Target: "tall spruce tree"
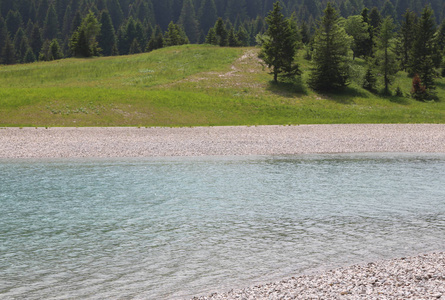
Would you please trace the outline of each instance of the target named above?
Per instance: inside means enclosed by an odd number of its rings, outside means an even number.
[[[332,91],[340,89],[344,87],[348,84],[349,75],[348,64],[348,54],[350,43],[350,39],[343,28],[339,24],[339,18],[337,13],[329,1],[326,8],[318,29],[317,29],[313,44],[314,49],[313,58],[313,67],[310,75],[309,84],[314,90],[325,91]]]
[[[419,19],[416,28],[416,36],[413,45],[410,58],[410,69],[412,75],[418,74],[418,75],[430,98],[434,98],[435,81],[434,79],[437,74],[434,67],[434,52],[436,48],[435,41],[435,37],[436,27],[433,12],[429,6],[425,6]]]
[[[8,35],[5,41],[5,44],[1,52],[2,59],[1,63],[9,65],[10,64],[15,64],[16,62],[16,52],[14,46],[9,37],[9,35]]]
[[[192,0],[184,0],[183,6],[181,12],[178,22],[184,29],[185,32],[191,43],[194,43],[198,42],[199,38],[199,28],[197,19],[195,13],[195,11]]]
[[[417,17],[415,13],[409,10],[407,10],[403,16],[400,31],[399,29],[397,48],[397,54],[399,58],[401,68],[406,71],[407,70],[413,45],[416,35],[416,29]]]
[[[56,12],[54,5],[51,5],[48,10],[46,16],[44,23],[43,34],[43,38],[48,40],[52,40],[58,36],[59,28],[58,20]]]
[[[377,46],[376,61],[379,71],[383,75],[384,91],[385,94],[390,94],[389,87],[392,82],[393,82],[394,76],[398,71],[397,61],[396,58],[394,44],[394,39],[393,41],[395,26],[391,17],[386,17],[382,23],[379,34],[377,38]]]
[[[104,10],[101,14],[100,20],[101,26],[100,32],[97,38],[99,47],[102,51],[103,55],[108,56],[112,55],[113,51],[113,48],[116,47],[116,37],[113,25],[111,19],[110,15],[107,10]]]
[[[188,44],[189,42],[187,37],[181,26],[177,25],[172,22],[169,23],[168,29],[164,37],[165,42],[165,46],[170,46]]]
[[[369,50],[369,46],[368,42],[370,37],[369,32],[369,26],[363,19],[363,15],[355,15],[348,17],[345,23],[345,27],[346,33],[350,35],[353,39],[353,42],[351,46],[353,53],[353,58],[358,57],[362,57],[366,56]]]
[[[259,56],[266,64],[270,68],[273,75],[274,82],[278,82],[278,76],[291,77],[301,74],[299,67],[294,61],[297,48],[296,32],[294,32],[289,20],[285,18],[281,11],[279,0],[273,4],[273,9],[265,20],[269,26],[263,39],[262,47]]]
[[[36,58],[38,57],[40,51],[43,44],[43,43],[40,30],[38,25],[39,24],[35,23],[31,33],[30,41],[30,45]]]
[[[199,21],[203,32],[208,32],[211,27],[213,26],[217,19],[217,15],[216,6],[214,0],[203,0],[200,8],[198,14]]]

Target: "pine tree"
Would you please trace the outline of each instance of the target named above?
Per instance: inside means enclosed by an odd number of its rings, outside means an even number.
[[[185,32],[191,43],[194,43],[198,42],[199,30],[198,22],[196,17],[195,15],[195,11],[192,0],[184,0],[183,6],[181,12],[178,22],[184,29]]]
[[[32,49],[30,48],[28,48],[25,54],[23,61],[25,63],[31,63],[36,61],[36,56],[34,54]]]
[[[434,34],[435,36],[436,27],[432,10],[427,5],[423,10],[420,18],[416,27],[416,37],[413,44],[410,59],[410,70],[411,74],[418,74],[429,95],[432,97],[434,96],[433,90],[435,89],[435,83],[434,79],[436,75],[433,58],[435,47],[436,49]]]
[[[4,20],[0,14],[0,53],[4,46],[5,46],[6,40],[8,37],[8,32],[5,21]],[[0,60],[1,62],[1,58],[0,56]]]
[[[344,87],[348,84],[349,74],[347,63],[348,57],[348,53],[350,42],[349,38],[342,27],[338,24],[338,14],[330,3],[328,3],[318,29],[315,36],[313,46],[314,47],[312,72],[310,75],[309,84],[314,90],[325,91],[332,91],[340,89]]]
[[[74,33],[73,34],[70,43],[70,47],[72,52],[74,56],[79,57],[88,57],[92,56],[92,54],[88,40],[87,36],[85,32],[85,29],[81,28],[80,28]]]
[[[242,47],[249,46],[249,36],[247,31],[244,26],[240,26],[236,34],[236,38],[238,41],[238,45]]]
[[[119,2],[118,0],[107,0],[107,7],[115,30],[117,30],[120,26],[122,24],[122,20],[124,19],[123,13]]]
[[[41,0],[38,7],[37,12],[37,16],[36,20],[39,26],[39,27],[43,27],[44,23],[49,7],[49,5],[48,0]]]
[[[371,92],[375,92],[376,91],[377,79],[374,73],[374,71],[372,67],[368,67],[366,74],[364,78],[364,81],[362,85],[363,88]]]
[[[78,28],[73,34],[71,38],[70,44],[70,48],[74,56],[87,57],[95,55],[98,55],[97,36],[100,32],[100,24],[91,10],[86,17],[83,19],[81,24]]]
[[[395,52],[393,44],[393,39],[395,26],[391,17],[386,17],[383,22],[381,26],[380,32],[377,38],[377,46],[378,50],[376,54],[376,62],[379,70],[383,76],[384,86],[384,92],[386,95],[390,94],[389,89],[389,85],[393,82],[394,76],[398,71],[398,69]]]
[[[168,29],[164,37],[165,42],[165,46],[170,46],[188,44],[188,39],[185,33],[181,27],[181,26],[177,25],[172,22],[169,23]]]
[[[149,41],[147,47],[147,52],[153,51],[154,50],[159,49],[164,47],[164,38],[162,32],[162,31],[159,25],[157,25],[154,32],[153,32],[152,36]]]
[[[44,23],[43,36],[44,39],[53,40],[51,39],[57,38],[59,30],[58,20],[56,12],[54,5],[51,5],[48,10]]]
[[[97,38],[99,48],[103,50],[102,51],[103,55],[108,56],[112,55],[113,49],[113,48],[116,44],[116,37],[113,25],[111,19],[110,14],[106,10],[101,13],[100,22],[101,24],[101,28]]]
[[[278,82],[278,76],[291,77],[301,74],[301,72],[298,65],[294,63],[294,58],[297,50],[297,46],[295,36],[297,35],[293,31],[289,20],[285,18],[281,12],[281,7],[278,0],[274,5],[272,10],[266,19],[266,21],[269,26],[263,39],[262,47],[259,56],[271,70],[272,75],[273,73],[274,82]]]
[[[16,63],[16,52],[14,48],[14,46],[9,37],[8,35],[5,41],[5,44],[1,52],[2,62],[1,60],[2,63],[7,65]]]
[[[136,37],[135,39],[134,37],[133,41],[130,46],[129,50],[129,54],[134,54],[141,53],[142,51],[139,43]]]
[[[228,37],[228,43],[229,47],[237,47],[239,46],[239,42],[237,38],[233,27],[232,26],[229,30]]]
[[[22,61],[26,52],[26,51],[29,47],[29,44],[25,33],[23,29],[20,27],[15,35],[13,42],[17,55],[17,61]]]
[[[57,60],[63,58],[63,54],[60,47],[58,42],[57,39],[53,39],[51,42],[50,47],[51,56],[51,60]]]
[[[218,45],[218,40],[214,27],[210,28],[206,37],[205,42],[206,44],[217,45]]]
[[[7,29],[9,33],[10,37],[14,37],[15,34],[19,28],[23,26],[22,18],[20,13],[17,11],[9,11],[9,12],[6,18],[6,23]]]
[[[416,30],[417,17],[415,13],[409,10],[407,10],[403,16],[401,27],[399,33],[397,48],[397,52],[400,62],[401,68],[406,71],[408,67],[410,56],[415,38]]]
[[[353,39],[353,42],[351,46],[353,53],[353,58],[366,56],[369,51],[369,47],[368,42],[370,37],[369,32],[368,24],[364,21],[362,15],[349,16],[345,23],[345,27],[346,33],[350,35]]]
[[[228,35],[227,31],[225,27],[224,20],[223,22],[222,18],[218,18],[214,26],[214,30],[218,41],[218,45],[221,46],[227,46],[228,44]]]
[[[376,8],[378,7],[373,7],[369,15],[369,20],[370,24],[373,28],[375,33],[377,33],[379,29],[381,22],[381,16],[379,10]]]
[[[36,23],[33,28],[31,35],[30,41],[30,45],[32,49],[35,56],[36,57],[38,57],[40,51],[43,44],[42,38],[41,37],[41,33],[38,24]]]
[[[217,15],[216,6],[214,0],[203,0],[200,8],[198,14],[198,18],[203,32],[208,32],[211,27],[213,26],[217,19]]]

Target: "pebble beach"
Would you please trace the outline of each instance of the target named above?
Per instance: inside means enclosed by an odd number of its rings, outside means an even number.
[[[285,155],[315,153],[399,152],[436,153],[445,153],[445,124],[394,124],[390,125],[380,124],[352,124],[350,125],[311,125],[289,126],[246,126],[171,128],[150,128],[120,127],[102,128],[98,127],[66,128],[0,128],[0,158],[33,158],[124,157],[193,156],[246,155]]]
[[[405,153],[445,153],[445,124],[347,124],[339,125],[261,126],[170,128],[121,127],[105,128],[96,127],[86,128],[0,128],[0,156],[1,160],[28,158],[107,158],[142,157],[212,156],[281,155],[384,152]],[[300,275],[275,282],[262,284],[244,288],[217,292],[207,295],[195,296],[193,300],[216,299],[445,299],[445,252],[436,252],[375,262],[370,262],[317,272],[312,274]]]

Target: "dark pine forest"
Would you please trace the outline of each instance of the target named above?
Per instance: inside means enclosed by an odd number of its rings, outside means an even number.
[[[123,55],[149,51],[167,46],[189,43],[201,43],[218,44],[222,46],[252,46],[256,44],[256,36],[267,31],[265,18],[276,0],[0,0],[0,63],[9,64],[58,59],[65,57],[77,56],[81,57],[96,56]],[[378,23],[389,15],[399,27],[403,22],[403,17],[408,9],[419,15],[426,4],[433,10],[436,24],[441,24],[445,17],[445,1],[439,0],[332,0],[332,4],[342,17],[347,18],[353,15],[360,15],[364,8],[368,8],[370,21]],[[303,42],[308,42],[313,34],[327,4],[328,0],[280,0],[283,15],[292,18],[301,30]]]

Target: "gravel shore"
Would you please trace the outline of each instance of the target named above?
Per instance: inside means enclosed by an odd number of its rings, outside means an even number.
[[[445,153],[445,124],[353,124],[349,125],[311,125],[289,126],[258,126],[171,128],[118,128],[114,127],[108,128],[0,128],[0,158],[61,158],[90,157],[146,157],[169,156],[241,155],[278,155],[312,153],[390,152],[408,152]]]
[[[206,296],[194,297],[193,300],[248,299],[417,299],[445,299],[445,252],[425,254],[412,257],[402,258],[340,268],[313,275],[306,275],[287,279],[277,282],[221,293],[216,293]]]

